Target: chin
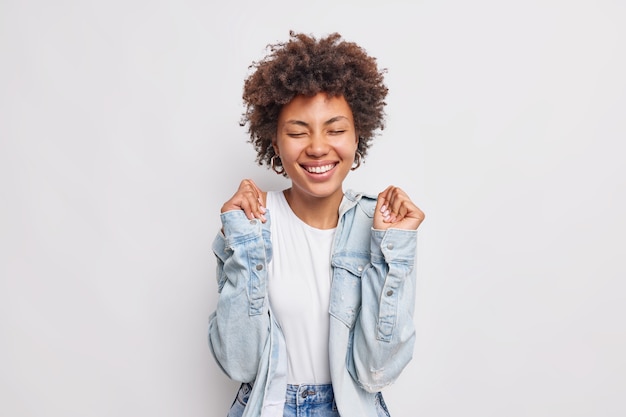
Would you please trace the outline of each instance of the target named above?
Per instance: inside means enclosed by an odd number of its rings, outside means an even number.
[[[342,184],[330,186],[330,184],[327,186],[322,187],[316,186],[310,186],[303,188],[301,188],[304,192],[313,197],[322,199],[331,197],[339,193],[343,194]]]

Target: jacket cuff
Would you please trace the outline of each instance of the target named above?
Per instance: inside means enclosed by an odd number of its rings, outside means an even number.
[[[264,224],[258,219],[248,219],[242,210],[234,210],[221,213],[220,217],[223,228],[223,234],[226,241],[225,245],[229,247],[241,242],[261,236],[263,228],[269,228],[269,214],[266,213],[267,222]]]
[[[417,244],[417,230],[410,230],[391,228],[386,230],[372,229],[371,250],[372,262],[376,262],[399,263],[413,265],[415,261]]]

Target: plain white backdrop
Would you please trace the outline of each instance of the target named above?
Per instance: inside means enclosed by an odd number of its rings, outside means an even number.
[[[347,187],[375,193],[392,183],[404,188],[428,215],[420,231],[416,319],[418,340],[413,361],[385,395],[393,417],[626,416],[626,172],[623,145],[626,135],[626,4],[618,0],[434,1],[233,1],[137,0],[85,1],[0,0],[0,415],[4,417],[50,416],[225,417],[237,387],[215,365],[206,342],[207,318],[216,305],[215,261],[209,247],[219,226],[219,209],[244,177],[254,178],[264,189],[280,189],[288,183],[254,163],[254,152],[240,124],[242,84],[251,62],[264,56],[266,44],[286,40],[290,29],[320,36],[336,31],[363,46],[388,72],[387,127],[377,139],[365,164],[348,178]]]

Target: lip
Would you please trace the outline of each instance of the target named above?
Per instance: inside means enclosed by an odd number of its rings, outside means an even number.
[[[334,172],[336,168],[339,164],[337,161],[318,161],[320,162],[301,164],[300,165],[306,175],[310,178],[318,180],[323,180],[331,176]],[[316,170],[320,171],[322,172],[310,172]]]

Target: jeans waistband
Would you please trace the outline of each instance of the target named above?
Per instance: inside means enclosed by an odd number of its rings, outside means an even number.
[[[299,404],[307,403],[311,404],[332,403],[334,399],[332,384],[304,384],[296,385],[288,384],[286,392],[286,403]]]

